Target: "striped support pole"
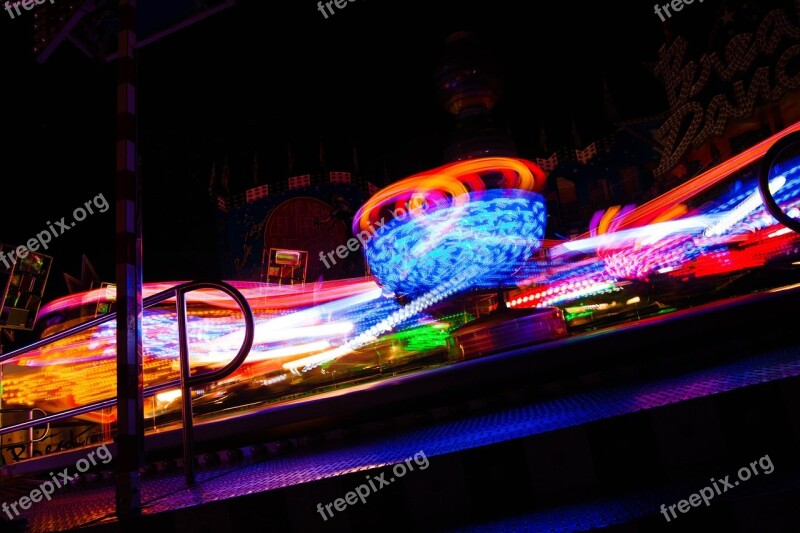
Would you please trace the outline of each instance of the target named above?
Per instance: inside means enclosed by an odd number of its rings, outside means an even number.
[[[118,465],[116,485],[116,511],[119,519],[139,515],[141,511],[140,477],[139,470],[144,464],[143,390],[142,357],[142,286],[140,194],[137,167],[136,138],[136,93],[135,30],[136,0],[119,0],[119,36],[117,126],[116,234],[117,332],[117,386],[118,414],[117,437]]]

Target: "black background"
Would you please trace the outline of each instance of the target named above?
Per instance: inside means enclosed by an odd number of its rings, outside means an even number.
[[[291,142],[297,164],[295,175],[316,164],[320,139],[324,139],[330,166],[349,165],[353,142],[359,147],[363,173],[377,185],[440,164],[445,140],[454,122],[437,101],[433,78],[447,35],[464,29],[478,32],[504,73],[506,93],[496,108],[496,120],[511,131],[523,157],[547,156],[539,147],[540,127],[546,128],[551,151],[571,143],[573,119],[584,145],[614,130],[603,104],[604,79],[623,120],[666,111],[663,87],[646,66],[655,62],[666,31],[650,4],[637,2],[539,2],[522,5],[510,0],[487,2],[442,1],[356,0],[326,20],[311,0],[272,2],[247,1],[140,50],[139,98],[140,154],[144,196],[144,280],[189,280],[218,275],[218,251],[212,205],[207,194],[212,160],[230,159],[232,189],[240,191],[252,185],[253,152],[258,151],[262,182],[286,178],[287,144]],[[37,64],[32,48],[32,13],[10,20],[4,10],[0,14],[3,74],[0,200],[0,243],[21,244],[45,228],[46,220],[69,219],[74,209],[102,192],[113,205],[115,170],[115,65],[94,63],[67,41],[43,64]],[[67,292],[60,273],[79,274],[81,253],[87,254],[104,280],[114,278],[114,211],[93,215],[52,243],[55,265],[47,293],[49,299]],[[688,5],[673,18],[671,31],[691,37],[700,51],[707,45],[709,29],[723,8],[717,2]]]

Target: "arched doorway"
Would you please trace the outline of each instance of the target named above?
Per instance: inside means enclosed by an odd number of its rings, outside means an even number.
[[[348,276],[343,267],[343,260],[335,256],[336,264],[334,265],[328,260],[330,268],[326,268],[320,258],[320,251],[324,254],[333,251],[352,237],[351,231],[342,220],[331,220],[318,224],[319,219],[326,219],[333,210],[330,205],[318,199],[310,197],[298,197],[286,201],[277,206],[268,217],[264,232],[264,246],[265,254],[272,248],[281,248],[308,251],[307,281],[311,282],[320,279],[336,279]],[[357,259],[363,263],[361,250],[349,253],[357,254]]]

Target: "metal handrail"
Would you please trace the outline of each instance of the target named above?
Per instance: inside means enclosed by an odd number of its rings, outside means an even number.
[[[786,227],[797,233],[800,233],[800,221],[793,218],[783,211],[776,201],[769,187],[769,180],[772,168],[779,157],[787,148],[800,142],[800,132],[793,132],[775,142],[762,159],[759,171],[759,177],[758,181],[760,193],[764,204],[769,214]]]
[[[100,325],[113,320],[116,318],[116,313],[109,313],[72,327],[68,329],[54,334],[19,349],[0,355],[0,363],[4,363],[9,360],[31,351]],[[144,299],[142,307],[146,309],[162,302],[168,299],[175,297],[175,291],[183,285],[178,285]]]
[[[28,429],[29,433],[28,440],[4,445],[0,440],[0,449],[17,447],[21,445],[27,445],[29,458],[33,456],[33,444],[40,442],[47,438],[50,432],[50,424],[46,422],[46,427],[42,436],[36,439],[33,438],[33,433],[34,427],[29,427]],[[10,413],[27,412],[28,414],[29,420],[34,420],[33,415],[34,411],[39,411],[46,416],[47,414],[43,409],[33,407],[35,408],[14,408],[0,409],[0,414]]]
[[[179,332],[180,379],[149,387],[143,390],[143,397],[148,397],[163,391],[180,386],[183,398],[184,460],[187,483],[192,484],[194,480],[193,443],[193,428],[191,404],[191,387],[221,380],[233,373],[244,362],[252,347],[254,336],[254,319],[252,311],[245,297],[235,287],[223,282],[213,282],[199,281],[178,285],[143,300],[142,308],[146,309],[172,298],[176,298]],[[189,362],[189,349],[186,328],[187,321],[186,310],[186,294],[198,289],[214,289],[228,294],[238,305],[243,315],[245,326],[245,337],[243,343],[235,357],[224,368],[191,376]],[[117,402],[116,397],[73,408],[37,419],[0,428],[0,435],[48,423],[115,406]],[[24,347],[0,356],[0,363],[115,319],[117,313],[110,313],[51,336]]]
[[[194,484],[193,422],[191,390],[192,386],[221,380],[230,375],[241,365],[249,354],[254,340],[254,318],[249,304],[242,294],[230,285],[224,284],[225,290],[215,282],[193,282],[181,287],[176,293],[176,302],[179,330],[180,380],[182,395],[183,442],[184,456],[184,468],[186,480],[189,485]],[[191,376],[189,357],[189,348],[187,334],[186,293],[203,288],[216,288],[228,293],[240,306],[245,322],[245,338],[236,356],[224,367],[218,370]]]

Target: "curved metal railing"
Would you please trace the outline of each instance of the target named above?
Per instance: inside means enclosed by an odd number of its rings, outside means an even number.
[[[193,441],[193,428],[191,398],[191,387],[221,380],[233,373],[244,362],[252,347],[254,336],[254,319],[252,311],[245,297],[235,287],[223,282],[213,282],[197,281],[178,285],[143,300],[142,309],[149,308],[172,298],[176,299],[179,339],[180,378],[143,389],[143,397],[148,397],[163,391],[180,386],[182,397],[182,419],[184,431],[183,447],[185,468],[187,483],[192,484],[194,480]],[[190,375],[189,348],[187,334],[186,293],[201,289],[214,289],[228,294],[238,305],[243,314],[245,329],[245,337],[243,343],[235,357],[224,367],[217,370]],[[0,435],[47,424],[99,410],[115,406],[117,402],[116,397],[73,408],[36,419],[23,422],[0,428]],[[39,348],[116,319],[116,313],[110,313],[53,335],[27,346],[0,356],[0,364]]]
[[[28,456],[29,458],[33,457],[33,444],[40,442],[49,437],[50,425],[48,422],[43,434],[38,438],[34,438],[33,435],[34,427],[28,427],[28,440],[9,444],[3,444],[0,440],[0,450],[7,448],[16,448],[23,445],[27,446]],[[33,416],[36,410],[46,416],[47,414],[43,409],[33,407],[35,408],[16,408],[0,409],[0,414],[28,412],[28,420],[35,420]]]
[[[786,227],[800,234],[800,221],[791,217],[783,211],[776,201],[769,186],[769,180],[772,168],[784,151],[790,147],[800,142],[800,132],[793,132],[780,139],[773,144],[762,159],[759,171],[759,188],[763,202],[768,212],[777,220]]]

